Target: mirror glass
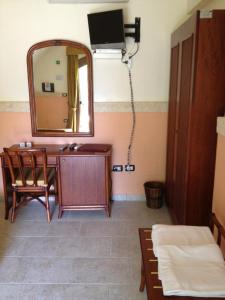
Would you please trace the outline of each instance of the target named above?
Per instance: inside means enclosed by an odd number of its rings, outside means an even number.
[[[28,64],[28,75],[30,99],[32,131],[33,136],[93,136],[93,91],[92,68],[92,58],[89,49],[85,46],[75,42],[63,40],[52,40],[39,43],[32,46],[28,52],[27,60]]]

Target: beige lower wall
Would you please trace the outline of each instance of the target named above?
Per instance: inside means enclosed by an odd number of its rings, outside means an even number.
[[[135,164],[136,170],[132,173],[112,173],[113,187],[113,197],[116,199],[144,199],[144,195],[143,182],[150,180],[165,180],[166,150],[167,112],[137,112],[136,128],[131,163]],[[95,112],[95,136],[92,138],[39,138],[31,136],[30,112],[0,112],[0,151],[3,147],[24,141],[31,141],[35,143],[70,143],[74,142],[81,143],[109,143],[113,145],[113,154],[112,163],[125,165],[127,158],[127,149],[131,127],[131,113],[127,112]],[[0,192],[2,193],[3,189],[2,184],[2,178],[0,178]]]
[[[216,161],[215,178],[214,186],[213,205],[213,210],[216,214],[219,220],[223,225],[225,228],[225,180],[224,182],[225,176],[225,154],[224,156],[225,150],[225,136],[223,135],[218,134],[217,151]],[[223,249],[225,255],[225,240],[223,243]]]

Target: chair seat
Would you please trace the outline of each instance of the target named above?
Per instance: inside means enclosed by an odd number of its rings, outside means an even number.
[[[30,168],[26,168],[24,171],[25,183],[29,186],[33,186],[34,184],[33,176],[32,175],[32,171]],[[37,177],[36,175],[37,181],[37,186],[42,187],[49,185],[47,184],[45,184],[44,179],[43,169],[37,168],[36,171]],[[53,183],[54,178],[55,174],[55,169],[53,168],[48,168],[47,171],[47,175],[48,183],[50,184]],[[23,186],[22,180],[20,175],[16,178],[14,186]]]

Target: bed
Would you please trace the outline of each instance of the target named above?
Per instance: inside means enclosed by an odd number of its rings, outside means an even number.
[[[139,228],[139,233],[142,256],[141,277],[140,292],[144,292],[143,291],[146,286],[147,299],[156,300],[165,300],[167,296],[163,296],[163,289],[161,280],[158,279],[158,260],[154,253],[152,238],[152,229],[148,228]],[[214,214],[213,213],[211,220],[210,229],[213,232],[217,243],[220,247],[222,239],[225,239],[225,231],[224,229]],[[197,299],[195,300],[206,299],[221,299],[221,297],[197,297],[183,296],[181,297],[172,295],[174,296],[169,296],[171,300],[176,300],[180,299],[184,300]]]

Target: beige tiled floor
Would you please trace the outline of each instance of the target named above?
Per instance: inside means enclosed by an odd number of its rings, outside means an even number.
[[[145,300],[147,294],[138,292],[140,277],[140,251],[138,233],[138,227],[148,227],[155,223],[171,223],[166,207],[159,209],[148,209],[144,202],[113,202],[111,218],[107,218],[102,211],[88,212],[65,212],[62,219],[57,219],[57,208],[54,213],[52,222],[47,224],[45,212],[40,204],[33,202],[19,210],[14,225],[3,219],[4,204],[0,202],[0,233],[1,237],[0,248],[0,299],[35,300],[67,300]]]

